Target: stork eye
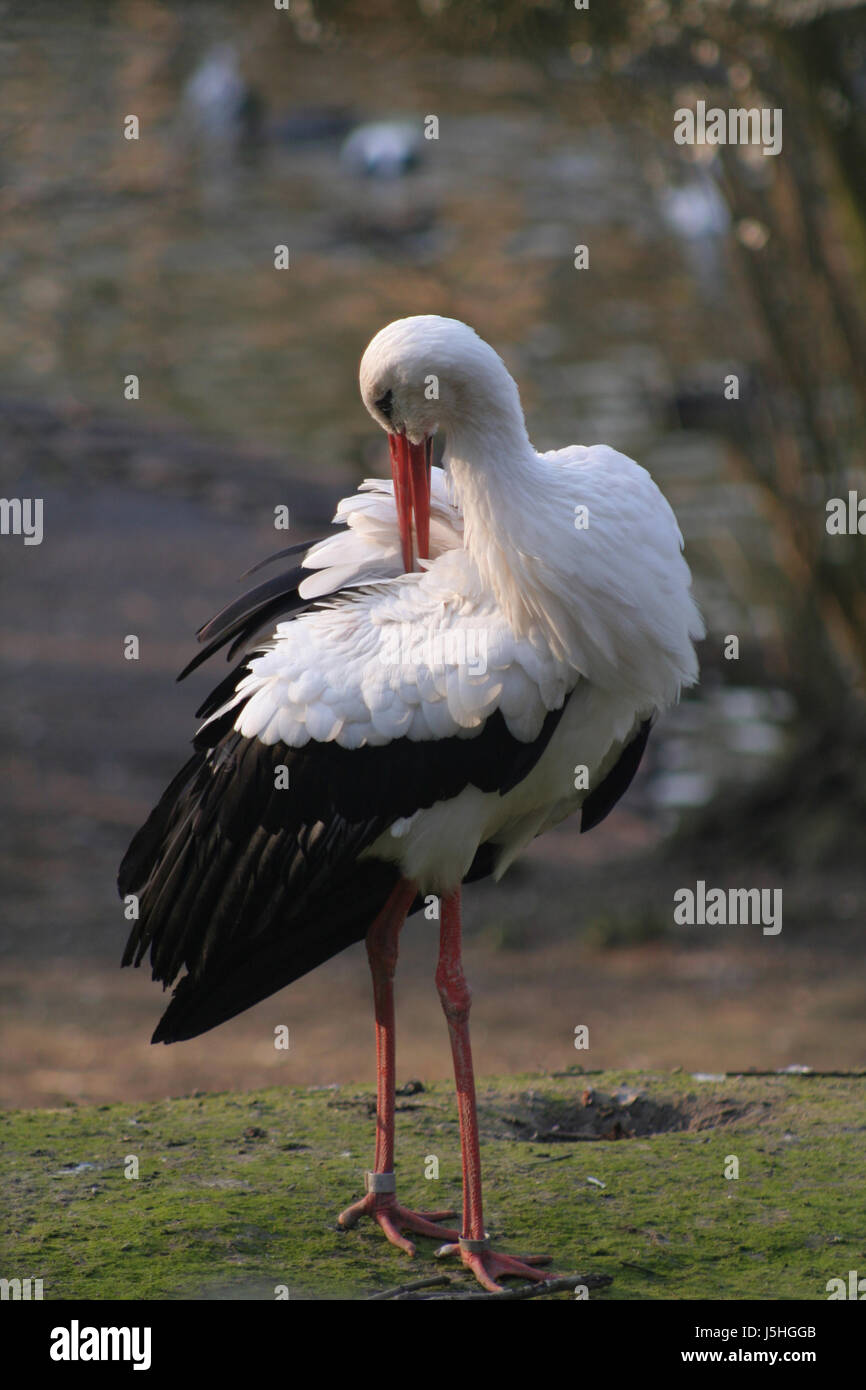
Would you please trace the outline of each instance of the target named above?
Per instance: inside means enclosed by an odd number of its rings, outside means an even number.
[[[389,389],[378,399],[374,403],[375,408],[387,419],[390,421],[392,408],[393,408],[392,391]]]

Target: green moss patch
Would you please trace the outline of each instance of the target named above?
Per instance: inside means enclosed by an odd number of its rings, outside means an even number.
[[[826,1281],[866,1267],[866,1235],[862,1220],[862,1179],[866,1141],[866,1077],[745,1076],[701,1083],[688,1074],[623,1073],[516,1077],[482,1082],[479,1093],[487,1225],[497,1245],[514,1253],[550,1253],[556,1272],[612,1274],[613,1284],[592,1297],[624,1299],[826,1298]],[[12,1210],[3,1242],[7,1277],[43,1278],[45,1298],[274,1298],[282,1285],[292,1298],[359,1298],[441,1269],[432,1256],[437,1242],[421,1238],[413,1260],[387,1244],[369,1221],[344,1234],[336,1228],[336,1213],[362,1194],[362,1172],[372,1159],[374,1106],[371,1091],[350,1087],[338,1089],[274,1088],[245,1095],[213,1094],[152,1103],[7,1113],[3,1118],[0,1176]],[[439,1084],[397,1100],[398,1195],[405,1206],[460,1209],[459,1132],[452,1088]]]

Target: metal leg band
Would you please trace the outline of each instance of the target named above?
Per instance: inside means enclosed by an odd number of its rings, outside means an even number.
[[[461,1250],[466,1253],[482,1253],[490,1248],[489,1236],[482,1239],[472,1239],[460,1237],[458,1243]]]
[[[387,1172],[379,1173],[367,1171],[364,1176],[366,1192],[375,1194],[394,1193],[396,1189],[396,1178],[394,1172]]]

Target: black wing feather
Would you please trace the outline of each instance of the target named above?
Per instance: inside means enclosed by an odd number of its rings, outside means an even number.
[[[152,1040],[168,1042],[196,1036],[272,994],[365,935],[399,877],[394,865],[358,859],[395,819],[457,795],[468,785],[504,794],[524,778],[546,748],[563,710],[548,713],[538,737],[529,744],[515,740],[498,710],[473,738],[448,738],[425,744],[402,738],[382,747],[347,750],[335,744],[310,743],[300,750],[245,738],[233,729],[240,705],[200,729],[194,753],[131,843],[118,874],[121,894],[139,897],[139,917],[129,937],[122,964],[139,964],[149,952],[154,977],[167,985],[187,970]],[[262,595],[262,585],[201,630],[211,640],[206,656],[242,632],[249,636],[260,627],[262,613],[280,602],[282,616],[308,606],[297,601],[298,570]],[[249,654],[200,707],[203,714],[212,714],[233,692],[250,659]],[[476,879],[490,871],[491,856],[481,847],[467,877]],[[288,788],[277,788],[277,767],[288,769]]]
[[[511,735],[498,709],[473,738],[444,738],[424,745],[403,737],[378,748],[349,749],[311,742],[301,749],[244,738],[234,730],[240,705],[215,720],[259,650],[253,647],[200,705],[199,716],[210,720],[196,736],[194,752],[128,846],[118,877],[121,893],[139,895],[139,917],[126,944],[123,965],[139,964],[149,953],[154,978],[170,985],[186,969],[152,1039],[157,1043],[195,1037],[276,992],[365,935],[398,880],[398,868],[360,856],[394,820],[458,795],[468,785],[505,794],[528,776],[552,738],[564,708],[548,713],[537,739],[525,745]],[[296,587],[307,572],[295,565],[229,603],[196,634],[203,646],[178,681],[227,645],[229,660],[267,624],[305,612],[323,599],[300,600]],[[615,765],[582,805],[581,832],[598,826],[628,788],[644,753],[652,720],[644,720]],[[491,874],[496,847],[480,845],[466,881]],[[297,555],[315,542],[301,542],[260,563]],[[279,765],[289,770],[289,787],[279,791],[274,776]]]
[[[294,617],[322,600],[318,598],[306,600],[297,595],[299,583],[313,572],[296,565],[255,586],[228,604],[198,630],[197,639],[204,646],[177,677],[180,682],[224,646],[229,645],[227,656],[229,660],[264,627],[276,620]],[[291,546],[263,561],[263,565],[284,556],[308,550],[316,541]]]
[[[293,749],[245,738],[233,729],[241,706],[211,718],[231,697],[257,651],[254,647],[206,699],[197,713],[210,720],[194,739],[195,751],[130,844],[119,871],[120,893],[138,895],[139,915],[127,943],[122,963],[139,965],[149,952],[154,977],[169,986],[185,970],[152,1041],[170,1042],[197,1036],[267,997],[363,937],[399,879],[395,865],[359,857],[395,819],[456,796],[468,785],[505,794],[527,776],[549,743],[565,708],[548,713],[537,739],[525,744],[512,737],[499,710],[489,717],[477,736],[420,743],[403,738],[382,747],[348,750],[330,742]],[[222,647],[229,645],[229,658],[273,619],[292,617],[323,600],[300,600],[296,589],[305,572],[296,565],[230,603],[198,632],[203,649],[181,674],[180,680]],[[649,732],[648,722],[623,752],[615,768],[584,802],[582,830],[589,829],[605,816],[633,777]],[[493,868],[494,847],[480,846],[466,880],[484,877]],[[276,788],[276,767],[288,768],[288,789]],[[278,553],[273,560],[308,548],[303,544]]]
[[[395,819],[454,796],[469,784],[489,792],[515,784],[543,751],[560,719],[562,710],[547,714],[541,733],[531,745],[517,742],[497,711],[475,739],[443,739],[431,747],[400,739],[382,748],[350,750],[313,742],[300,749],[264,744],[229,730],[214,748],[198,751],[174,781],[130,846],[119,873],[120,892],[139,896],[139,916],[129,938],[122,963],[138,965],[149,951],[154,978],[170,985],[184,967],[187,973],[153,1039],[172,1042],[205,1031],[278,990],[363,936],[398,879],[394,866],[358,859]],[[277,768],[288,768],[288,788],[276,788]],[[471,877],[490,871],[479,851]]]
[[[648,718],[642,722],[637,732],[623,749],[617,762],[598,786],[591,791],[582,804],[581,819],[581,833],[588,831],[603,821],[630,786],[642,759],[647,743],[653,720]]]

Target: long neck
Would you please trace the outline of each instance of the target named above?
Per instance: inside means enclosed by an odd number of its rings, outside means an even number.
[[[537,458],[528,437],[517,387],[499,359],[482,374],[463,384],[450,417],[443,422],[446,434],[445,463],[463,511],[465,544],[471,552],[483,533],[491,529],[502,538],[507,535],[508,514],[521,507],[521,495],[529,482],[533,464]]]
[[[482,450],[471,451],[465,438],[447,447],[444,460],[464,521],[464,545],[484,577],[491,578],[486,574],[488,557],[494,552],[508,555],[511,551],[522,549],[526,531],[532,531],[531,519],[538,502],[538,460],[528,443],[518,454],[511,446],[517,441],[487,436]]]
[[[539,616],[531,597],[526,558],[543,553],[543,528],[538,525],[547,497],[548,469],[532,447],[527,434],[517,391],[509,376],[496,392],[489,387],[475,409],[465,408],[448,424],[444,462],[464,519],[464,544],[478,571],[483,585],[493,593],[515,631],[524,632]]]

